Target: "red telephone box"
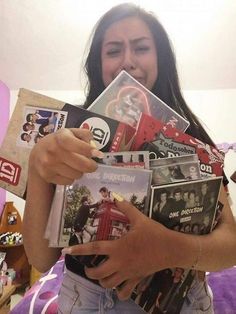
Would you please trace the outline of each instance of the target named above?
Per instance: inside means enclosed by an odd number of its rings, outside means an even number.
[[[109,240],[116,239],[120,238],[122,234],[128,231],[129,221],[127,217],[120,211],[118,209],[114,203],[112,202],[104,202],[104,203],[100,205],[98,212],[96,214],[94,221],[93,226],[97,226],[97,230],[95,239],[92,240]]]

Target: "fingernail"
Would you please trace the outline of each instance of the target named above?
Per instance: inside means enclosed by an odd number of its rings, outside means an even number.
[[[96,149],[93,149],[91,152],[92,157],[103,158],[104,158],[104,153]]]
[[[72,251],[71,248],[63,248],[61,251],[62,255],[71,254]]]
[[[90,140],[90,145],[94,148],[96,149],[97,148],[96,144],[94,140]]]
[[[115,200],[119,201],[117,202],[122,202],[124,199],[122,196],[114,192],[111,193]]]

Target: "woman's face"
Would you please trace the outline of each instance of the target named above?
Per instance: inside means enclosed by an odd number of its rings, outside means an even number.
[[[102,66],[102,77],[105,86],[108,86],[121,71],[124,70],[132,76],[147,88],[151,90],[158,76],[158,71],[157,52],[152,34],[145,22],[136,17],[129,17],[114,23],[106,30],[102,46],[101,60]]]

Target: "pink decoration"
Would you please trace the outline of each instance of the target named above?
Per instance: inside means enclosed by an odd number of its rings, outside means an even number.
[[[2,142],[5,135],[9,119],[9,115],[10,97],[10,92],[7,86],[1,81],[0,82],[0,146]],[[1,188],[0,189],[0,217],[2,212],[6,199],[6,191]]]
[[[53,314],[58,313],[58,304],[55,302],[54,302],[50,304],[45,313],[46,314]]]
[[[234,150],[236,153],[236,142],[232,143],[222,142],[224,143],[216,144],[216,145],[219,150],[225,152],[223,153],[227,153],[229,150],[230,149]]]
[[[39,295],[39,299],[50,299],[54,297],[55,295],[55,293],[51,291],[46,291],[44,292]]]

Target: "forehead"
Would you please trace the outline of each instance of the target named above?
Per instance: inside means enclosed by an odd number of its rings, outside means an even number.
[[[106,42],[113,41],[122,41],[125,39],[132,40],[130,41],[135,40],[141,38],[153,39],[152,33],[146,23],[141,19],[137,17],[128,17],[112,24],[111,25],[106,31],[104,36],[104,40],[103,43],[106,44]]]

